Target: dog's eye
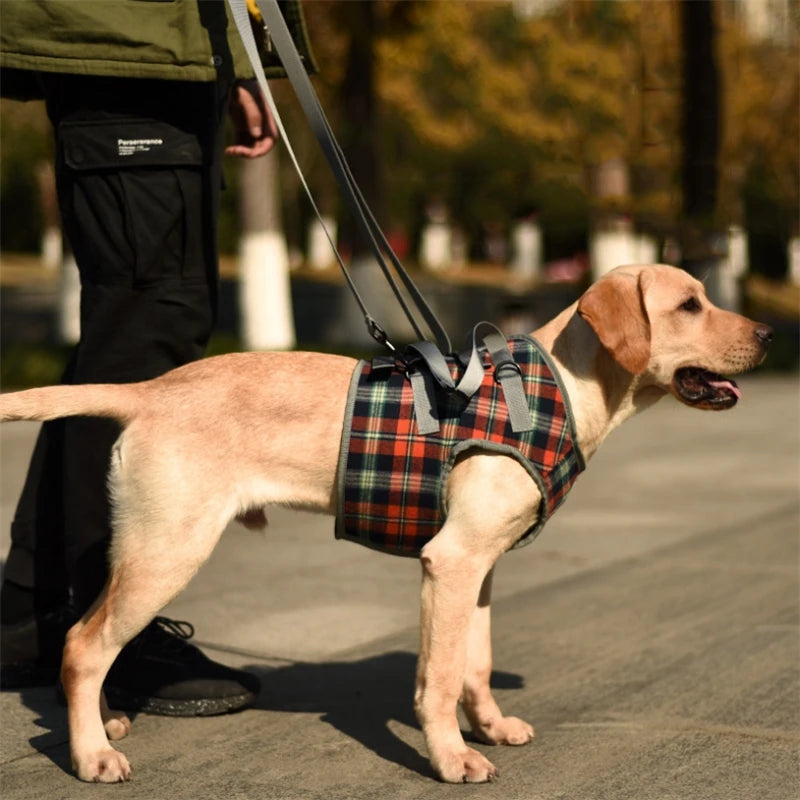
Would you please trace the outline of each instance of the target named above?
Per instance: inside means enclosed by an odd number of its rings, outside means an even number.
[[[688,312],[697,312],[701,310],[700,304],[696,297],[691,297],[679,306],[680,310]]]

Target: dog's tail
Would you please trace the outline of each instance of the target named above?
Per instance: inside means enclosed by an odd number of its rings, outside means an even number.
[[[137,384],[88,384],[84,385],[63,385],[38,388],[0,395],[0,421],[27,420],[49,420],[63,417],[76,416],[104,417],[114,419],[124,424],[131,420],[139,406],[139,393]]]

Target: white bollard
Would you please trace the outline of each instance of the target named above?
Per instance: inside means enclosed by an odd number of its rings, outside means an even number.
[[[790,282],[796,286],[800,286],[800,237],[795,236],[790,239],[788,245],[788,278]]]
[[[422,230],[420,249],[420,263],[424,268],[434,271],[440,271],[449,267],[452,261],[452,230],[447,222],[428,222]]]
[[[333,217],[323,215],[321,223],[315,216],[309,223],[307,233],[307,263],[310,268],[316,270],[324,270],[336,265],[336,259],[326,232],[326,228],[335,245],[337,240],[337,223]]]
[[[514,275],[527,280],[534,280],[540,278],[542,266],[542,233],[540,225],[531,219],[526,219],[517,223],[512,230],[511,236],[512,242],[512,253],[511,270]]]
[[[240,243],[239,264],[239,293],[242,334],[246,350],[281,350],[290,349],[295,346],[294,323],[292,308],[288,253],[285,238],[281,232],[271,231],[243,233]]]
[[[44,268],[49,271],[55,272],[63,262],[64,257],[62,232],[59,226],[49,226],[44,229],[40,242],[41,263]]]
[[[718,304],[723,308],[737,313],[741,311],[741,280],[746,274],[748,270],[748,239],[747,234],[741,227],[733,225],[729,227],[727,245],[727,255],[720,259],[717,274],[717,282]]]
[[[635,240],[635,250],[636,256],[635,263],[642,264],[652,264],[658,262],[658,245],[656,240],[651,235],[641,233],[636,235]]]
[[[295,338],[289,272],[289,255],[281,220],[280,197],[278,189],[278,154],[270,153],[262,158],[242,160],[240,167],[240,193],[242,220],[242,231],[239,246],[239,293],[240,327],[243,344],[249,350],[291,349],[295,344]]]
[[[636,238],[631,230],[623,225],[610,230],[595,230],[590,234],[589,253],[593,280],[597,280],[617,266],[639,262]]]

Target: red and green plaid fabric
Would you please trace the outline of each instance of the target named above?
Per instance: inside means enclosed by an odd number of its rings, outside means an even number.
[[[554,366],[535,340],[523,335],[508,339],[509,348],[520,368],[533,422],[532,431],[515,433],[511,428],[503,395],[488,354],[484,356],[484,381],[469,403],[443,390],[437,392],[440,431],[423,436],[417,433],[410,380],[398,369],[375,368],[371,362],[359,362],[351,386],[340,457],[339,506],[335,535],[393,554],[416,556],[441,527],[447,514],[444,506],[446,481],[458,454],[473,448],[505,453],[519,460],[543,493],[538,522],[515,546],[530,542],[562,501],[585,464],[577,446],[569,404]],[[447,359],[454,379],[459,380],[461,368],[455,359]]]

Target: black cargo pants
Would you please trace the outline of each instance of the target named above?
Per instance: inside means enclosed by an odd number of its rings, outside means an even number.
[[[216,316],[218,275],[216,234],[221,176],[224,121],[229,85],[43,74],[47,108],[55,132],[57,189],[63,227],[78,264],[81,282],[81,334],[65,372],[62,383],[125,382],[148,379],[202,356]],[[107,553],[110,531],[106,476],[111,446],[119,433],[115,422],[75,417],[43,424],[12,525],[12,544],[5,567],[5,579],[33,591],[39,612],[66,601],[70,588],[78,611],[84,611],[99,593],[107,577]]]

